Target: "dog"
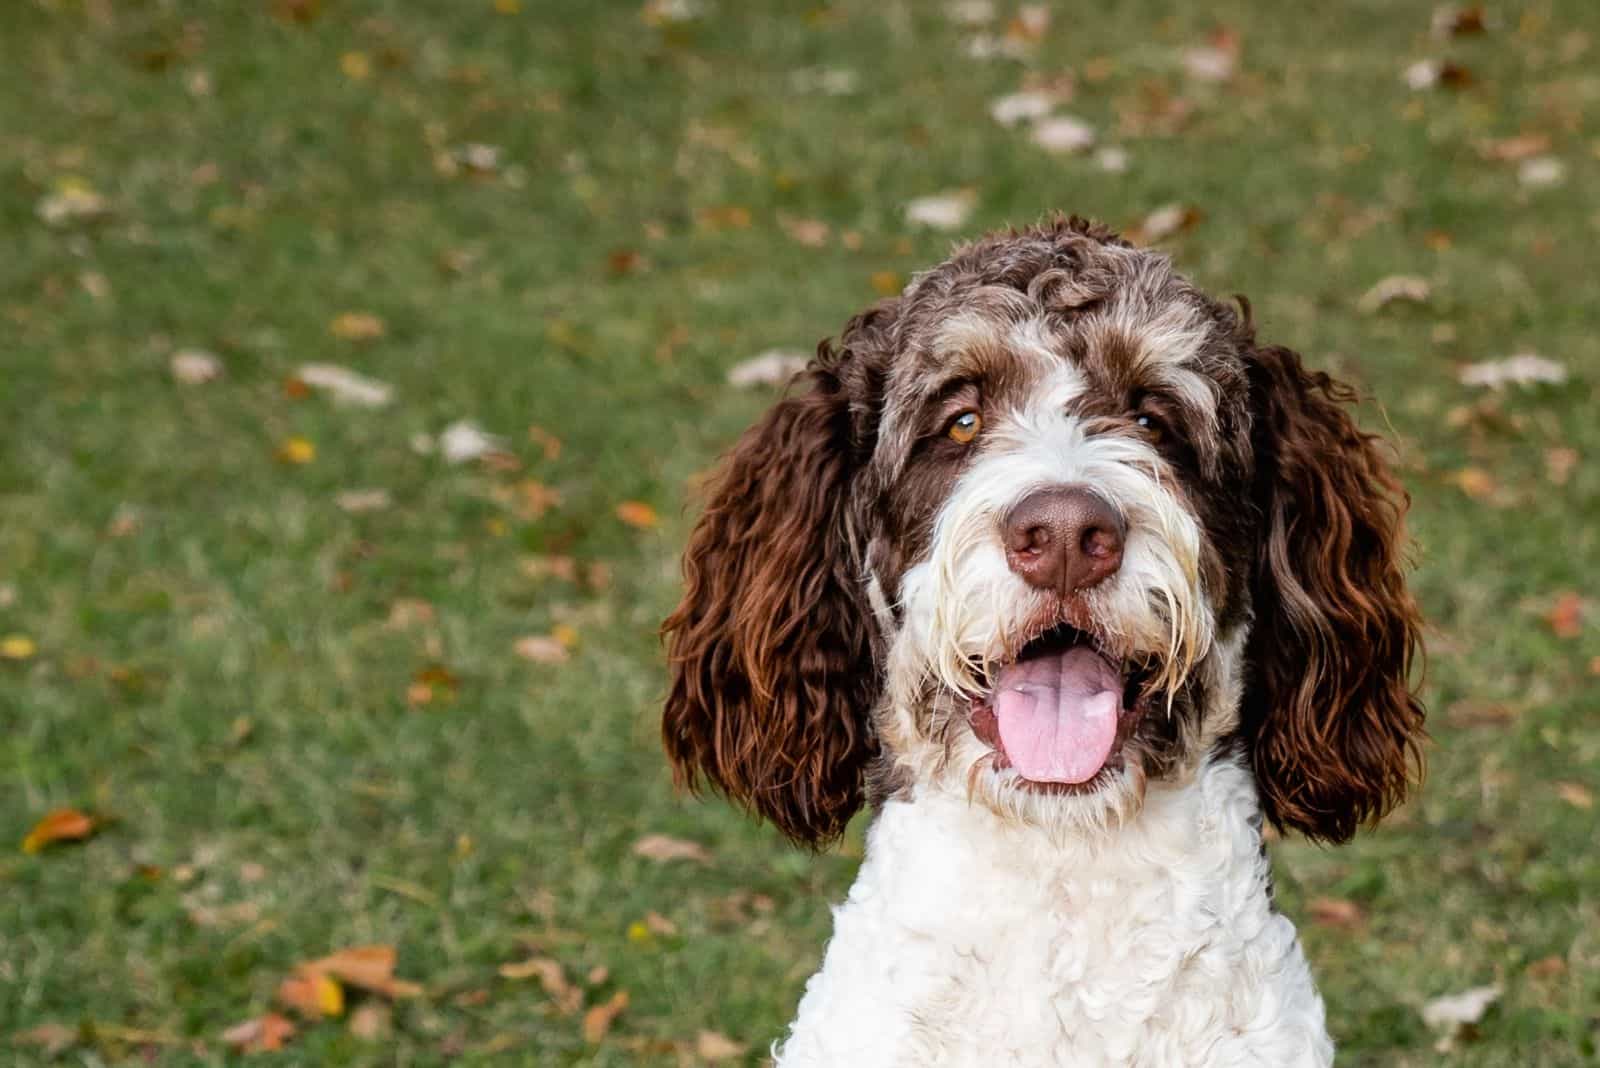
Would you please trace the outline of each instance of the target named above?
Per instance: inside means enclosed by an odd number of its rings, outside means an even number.
[[[1274,908],[1265,826],[1336,844],[1393,809],[1420,776],[1424,713],[1410,677],[1421,621],[1406,585],[1405,497],[1379,440],[1359,429],[1348,411],[1356,393],[1284,348],[1257,342],[1248,301],[1214,301],[1175,272],[1168,258],[1075,216],[982,238],[854,318],[724,460],[684,554],[685,594],[663,627],[671,673],[662,736],[681,784],[710,784],[808,847],[833,841],[865,801],[874,807],[863,862],[776,1060],[780,1066],[1329,1065],[1334,1055],[1322,1004],[1290,920]]]

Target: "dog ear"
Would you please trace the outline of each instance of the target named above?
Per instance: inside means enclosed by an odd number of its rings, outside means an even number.
[[[887,305],[853,319],[837,352],[825,341],[789,395],[744,435],[711,481],[709,501],[684,551],[685,593],[664,627],[672,682],[663,718],[663,739],[679,784],[697,789],[702,777],[727,796],[771,821],[795,842],[816,847],[838,836],[862,802],[864,769],[876,751],[868,716],[879,686],[861,563],[849,517],[853,480],[868,456],[875,429],[878,383],[871,350],[884,334]]]
[[[1243,722],[1266,815],[1274,823],[1331,843],[1347,840],[1362,824],[1378,819],[1402,800],[1415,770],[1420,773],[1424,714],[1408,676],[1419,641],[1420,616],[1405,586],[1402,519],[1409,500],[1389,469],[1375,437],[1361,432],[1346,410],[1356,393],[1323,373],[1308,371],[1292,350],[1270,347],[1255,349],[1250,363],[1256,463],[1255,494],[1262,530],[1252,589],[1255,616],[1247,653],[1251,672],[1243,703]]]

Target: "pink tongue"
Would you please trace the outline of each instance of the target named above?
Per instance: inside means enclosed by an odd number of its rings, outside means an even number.
[[[1123,680],[1099,654],[1085,646],[1075,646],[1061,652],[1010,665],[1001,672],[992,702],[1003,750],[1013,767],[1026,779],[1037,782],[1082,783],[1092,778],[1107,762],[1114,742],[1122,699]]]

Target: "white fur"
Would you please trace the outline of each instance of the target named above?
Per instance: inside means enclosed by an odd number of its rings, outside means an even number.
[[[1247,769],[1228,760],[1206,763],[1185,784],[1152,783],[1140,814],[1110,836],[1059,837],[1046,829],[1006,819],[958,794],[919,784],[911,798],[885,803],[870,830],[866,858],[847,899],[834,913],[835,929],[821,970],[810,980],[789,1036],[776,1053],[780,1068],[889,1068],[895,1066],[1273,1066],[1327,1065],[1333,1061],[1322,1008],[1290,920],[1272,910],[1253,779]]]

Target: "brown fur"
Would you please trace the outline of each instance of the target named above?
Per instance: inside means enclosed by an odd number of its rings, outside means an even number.
[[[1323,373],[1308,371],[1290,349],[1258,348],[1250,361],[1255,406],[1256,493],[1264,524],[1252,594],[1255,616],[1248,654],[1253,672],[1244,696],[1243,725],[1266,813],[1273,822],[1330,842],[1346,841],[1363,824],[1381,817],[1403,798],[1414,766],[1420,766],[1423,710],[1410,685],[1410,666],[1420,638],[1420,616],[1404,582],[1402,518],[1408,499],[1391,473],[1374,437],[1360,431],[1346,410],[1356,393]]]

